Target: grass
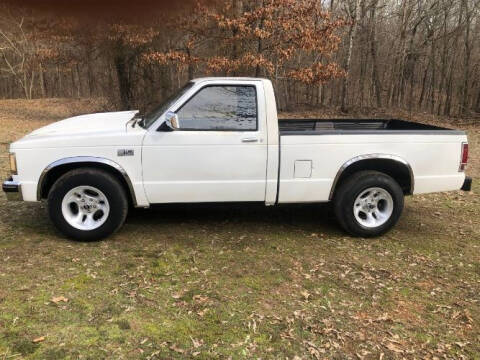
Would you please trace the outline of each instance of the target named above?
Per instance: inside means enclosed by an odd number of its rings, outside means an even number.
[[[8,203],[0,198],[0,359],[116,358],[121,359],[229,358],[296,359],[463,358],[480,359],[480,188],[475,181],[472,193],[457,192],[415,196],[407,199],[404,213],[396,228],[383,237],[369,240],[350,238],[342,232],[331,217],[328,207],[315,205],[271,208],[251,206],[181,206],[133,211],[121,231],[106,241],[88,244],[66,241],[49,223],[44,204]],[[55,119],[72,114],[73,108],[64,99],[32,104],[21,101],[0,102],[1,141],[7,142],[47,122],[49,114]],[[469,132],[472,160],[468,173],[479,178],[480,128],[462,124]],[[77,108],[92,110],[91,102],[84,100]],[[2,170],[7,171],[7,156],[1,156]],[[41,116],[36,116],[36,106],[41,106]]]

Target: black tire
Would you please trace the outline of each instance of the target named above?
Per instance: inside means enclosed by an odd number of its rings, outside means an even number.
[[[116,178],[105,171],[93,168],[81,168],[68,172],[59,178],[54,184],[49,192],[48,199],[48,211],[51,220],[58,230],[71,239],[79,241],[95,241],[100,240],[116,232],[123,224],[126,218],[128,211],[128,200],[124,188]],[[72,226],[67,222],[62,213],[62,202],[64,197],[69,191],[78,186],[92,186],[103,192],[109,202],[110,210],[107,218],[101,226],[92,230],[81,230]]]
[[[335,194],[334,201],[334,211],[338,222],[345,231],[354,236],[363,237],[372,237],[382,235],[392,228],[400,218],[404,205],[404,195],[402,189],[393,178],[383,173],[376,171],[361,171],[354,174],[349,178],[341,183]],[[358,196],[365,190],[374,187],[381,188],[387,191],[391,196],[393,200],[393,210],[391,215],[387,221],[381,225],[376,227],[366,227],[357,221],[354,214],[354,203]]]

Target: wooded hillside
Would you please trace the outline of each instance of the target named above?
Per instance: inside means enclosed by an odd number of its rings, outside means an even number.
[[[257,76],[271,78],[277,90],[279,107],[284,110],[312,107],[339,107],[344,111],[357,107],[392,107],[443,115],[479,116],[480,110],[480,2],[472,0],[242,0],[187,2],[172,8],[166,2],[140,1],[129,5],[125,2],[63,2],[58,0],[13,2],[5,0],[0,5],[0,98],[81,97],[106,97],[122,108],[148,108],[164,99],[191,78],[208,75]]]

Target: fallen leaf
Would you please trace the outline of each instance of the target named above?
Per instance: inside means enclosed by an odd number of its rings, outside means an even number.
[[[33,339],[33,343],[37,343],[42,342],[45,340],[45,336],[43,336]]]
[[[305,290],[301,292],[302,297],[306,300],[308,300],[311,295],[310,294],[308,291]]]
[[[201,317],[202,317],[207,313],[209,309],[207,308],[204,309],[197,312],[197,314]]]
[[[170,350],[174,351],[178,353],[182,353],[182,355],[185,351],[185,350],[178,348],[175,344],[171,346],[170,345]]]
[[[68,302],[68,298],[67,298],[63,296],[57,296],[59,297],[54,297],[50,300],[54,303],[57,304],[60,302]]]
[[[194,348],[197,348],[203,345],[203,340],[197,340],[192,337],[190,337],[192,341]]]
[[[467,310],[465,310],[464,313],[464,315],[468,323],[472,324],[474,321],[470,314],[471,313]]]
[[[389,350],[394,352],[397,353],[403,353],[403,350],[399,348],[399,347],[392,343],[388,343],[386,346]]]
[[[204,296],[197,294],[198,295],[194,295],[193,298],[194,301],[200,303],[204,303],[208,301],[209,300],[208,296]]]
[[[375,321],[379,322],[384,321],[392,321],[392,319],[387,315],[389,314],[385,313],[383,315],[375,319]]]

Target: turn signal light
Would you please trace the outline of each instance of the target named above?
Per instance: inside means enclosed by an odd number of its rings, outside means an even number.
[[[17,168],[16,157],[14,153],[10,153],[9,155],[10,167],[10,171],[12,175],[17,175]]]

